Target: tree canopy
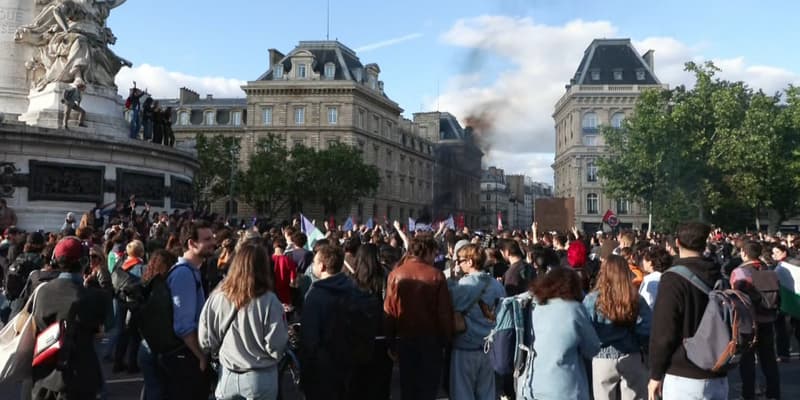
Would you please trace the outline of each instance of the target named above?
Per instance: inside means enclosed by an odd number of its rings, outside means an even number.
[[[769,213],[771,230],[798,212],[800,158],[797,149],[800,126],[800,89],[790,86],[784,92],[771,95],[751,89],[745,82],[732,82],[716,77],[719,70],[711,61],[701,65],[689,61],[685,69],[694,74],[696,84],[691,88],[680,86],[670,90],[649,90],[642,93],[633,114],[619,128],[603,127],[608,152],[599,160],[599,174],[604,180],[606,190],[611,196],[635,200],[652,209],[655,225],[661,229],[671,229],[682,220],[696,218],[734,229],[746,228],[763,213]]]
[[[208,207],[216,200],[229,195],[233,182],[230,177],[240,175],[238,159],[240,148],[240,141],[235,137],[216,135],[208,137],[199,133],[196,137],[196,146],[199,168],[194,177],[193,184],[196,202],[196,208],[201,209]]]

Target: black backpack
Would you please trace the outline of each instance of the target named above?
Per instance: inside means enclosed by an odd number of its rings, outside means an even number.
[[[146,341],[152,352],[159,354],[169,353],[184,346],[183,340],[175,335],[173,328],[173,304],[172,295],[167,283],[167,276],[179,267],[192,268],[184,264],[179,264],[172,267],[166,276],[156,275],[148,281],[138,285],[140,289],[136,298],[131,303],[133,316],[137,321],[137,325],[142,338]],[[200,283],[196,282],[197,288],[201,287]]]
[[[18,256],[13,263],[9,265],[7,275],[6,273],[4,284],[6,297],[9,301],[17,299],[21,295],[31,272],[40,269],[44,263],[44,259],[42,255],[37,253],[25,253]]]
[[[121,265],[117,265],[112,272],[111,275],[112,286],[114,290],[114,297],[119,300],[127,304],[129,308],[135,307],[135,303],[141,301],[140,297],[142,283],[140,278],[125,270]]]
[[[375,338],[379,331],[383,318],[383,307],[380,297],[370,295],[357,289],[353,289],[349,295],[342,295],[337,297],[334,308],[334,315],[331,321],[327,336],[323,341],[323,345],[331,354],[333,360],[341,361],[345,366],[362,365],[368,363],[373,357],[375,342]]]

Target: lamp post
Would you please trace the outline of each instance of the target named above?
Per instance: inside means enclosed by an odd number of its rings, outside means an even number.
[[[234,193],[235,181],[237,158],[238,154],[238,150],[234,145],[230,149],[231,158],[230,175],[229,198],[228,215],[229,219],[233,216],[234,212],[233,206],[234,204]]]

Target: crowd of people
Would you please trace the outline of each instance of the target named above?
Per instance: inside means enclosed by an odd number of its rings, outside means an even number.
[[[791,361],[792,333],[800,342],[800,316],[784,304],[793,300],[779,294],[779,269],[800,269],[800,239],[795,235],[733,234],[696,222],[682,224],[673,235],[647,235],[629,231],[615,233],[541,232],[535,222],[529,231],[482,232],[440,225],[435,232],[406,232],[400,224],[346,229],[325,224],[324,237],[310,244],[298,221],[250,226],[226,223],[222,218],[188,212],[158,213],[132,199],[126,204],[99,205],[79,218],[68,216],[59,233],[25,232],[6,226],[0,251],[5,298],[0,318],[10,326],[30,318],[37,335],[60,326],[60,347],[53,356],[38,347],[32,353],[34,367],[20,377],[22,399],[93,399],[107,396],[101,363],[110,362],[114,372],[142,374],[144,399],[277,399],[285,382],[298,382],[306,399],[390,399],[393,372],[399,371],[401,399],[434,400],[444,391],[453,400],[536,399],[728,399],[728,371],[740,369],[742,399],[780,399],[779,363]],[[713,349],[715,336],[705,328],[714,296],[739,295],[753,321],[751,346],[733,349],[722,364],[707,368],[687,346],[700,340]],[[515,345],[502,349],[506,304],[523,304]],[[527,356],[514,362],[513,372],[501,367],[501,353],[512,353],[527,348]],[[756,364],[763,370],[766,386],[763,392],[756,387]],[[297,381],[281,378],[287,371],[299,373]]]
[[[153,99],[147,92],[135,87],[134,81],[134,87],[130,89],[129,95],[126,101],[126,108],[130,113],[130,132],[129,134],[131,139],[139,139],[140,131],[142,140],[164,145],[174,147],[175,143],[175,138],[172,126],[172,118],[173,111],[172,107],[162,107],[157,100]],[[142,97],[146,98],[142,101]]]

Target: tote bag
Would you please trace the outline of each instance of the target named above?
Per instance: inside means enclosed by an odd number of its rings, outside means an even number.
[[[43,285],[39,285],[24,308],[0,331],[0,382],[13,382],[22,380],[31,376],[33,355],[36,337],[35,326],[32,313],[28,313],[29,305],[32,301],[34,311],[38,290]]]

